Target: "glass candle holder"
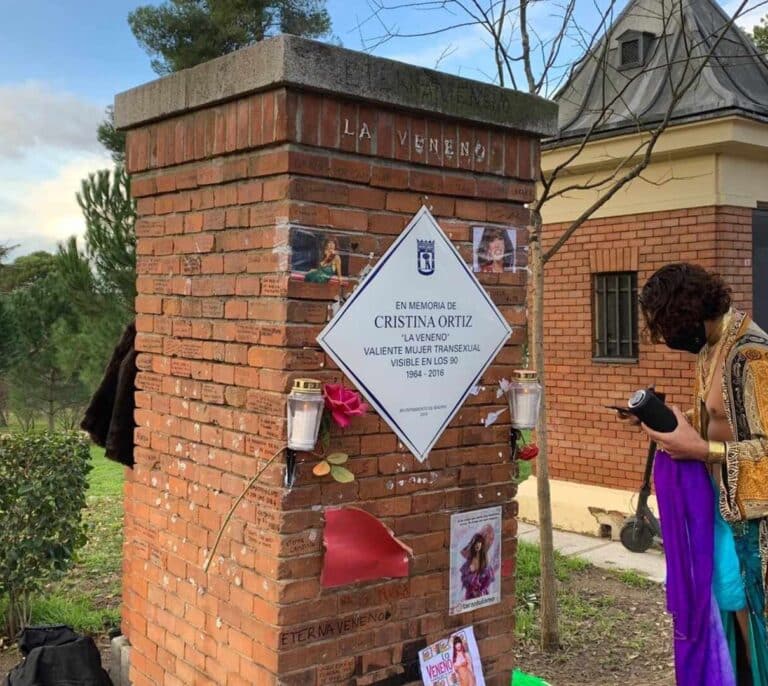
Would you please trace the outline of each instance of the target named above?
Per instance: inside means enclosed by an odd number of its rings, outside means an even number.
[[[318,439],[324,405],[321,382],[314,379],[296,379],[291,392],[288,397],[288,448],[292,450],[308,451],[314,449]]]
[[[519,429],[530,429],[535,428],[537,423],[542,393],[542,389],[538,381],[537,371],[532,370],[515,370],[513,382],[509,385],[508,400],[512,427]]]

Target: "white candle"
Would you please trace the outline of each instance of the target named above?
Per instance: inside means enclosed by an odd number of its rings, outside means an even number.
[[[520,428],[532,428],[535,422],[538,397],[538,393],[534,393],[518,392],[515,397],[515,401],[514,416],[512,421],[514,425]]]
[[[290,443],[292,448],[300,450],[310,450],[314,448],[315,444],[315,424],[317,413],[309,404],[303,404],[296,408],[293,414],[291,429],[291,439]]]

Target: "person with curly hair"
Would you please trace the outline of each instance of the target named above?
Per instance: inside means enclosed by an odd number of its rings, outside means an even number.
[[[643,429],[663,450],[656,462],[656,485],[664,524],[662,495],[674,512],[683,512],[697,498],[709,508],[713,541],[689,541],[692,556],[700,555],[702,550],[710,550],[712,592],[698,597],[700,606],[715,601],[714,617],[719,613],[733,675],[738,686],[768,686],[768,633],[766,629],[766,573],[768,566],[768,336],[745,313],[732,308],[731,291],[721,277],[693,264],[677,263],[664,266],[650,277],[640,293],[640,306],[652,341],[696,356],[693,409],[685,415],[675,406],[678,427],[670,433],[658,433],[643,425]],[[690,493],[693,480],[679,479],[666,495],[661,492],[659,473],[696,475],[674,469],[701,462],[710,477],[702,476],[705,493]],[[674,615],[673,604],[683,614],[696,610],[689,603],[673,602],[672,551],[663,526],[668,566],[668,601]],[[678,578],[687,584],[696,571],[690,559],[681,561]],[[702,521],[693,521],[680,539],[685,541]],[[676,629],[676,657],[680,637]]]

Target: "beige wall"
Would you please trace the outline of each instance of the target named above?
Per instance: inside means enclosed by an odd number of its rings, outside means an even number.
[[[725,205],[754,208],[757,202],[768,202],[768,149],[762,149],[763,155],[761,159],[725,152],[719,154],[717,168],[719,182],[718,186],[717,205]]]
[[[759,200],[768,200],[768,125],[736,117],[679,126],[666,130],[657,144],[651,164],[641,176],[627,185],[592,216],[597,218],[716,205],[754,207]],[[636,150],[642,139],[639,134],[591,142],[569,167],[555,188],[592,183],[606,177],[606,172],[614,170]],[[571,191],[546,203],[543,212],[544,224],[568,222],[602,195],[603,188],[589,191]],[[542,164],[546,173],[573,153],[574,148],[562,148],[542,152]]]

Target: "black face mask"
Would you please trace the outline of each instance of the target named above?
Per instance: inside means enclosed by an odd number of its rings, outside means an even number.
[[[692,330],[676,331],[668,336],[664,336],[665,343],[670,349],[689,352],[697,355],[702,349],[706,342],[706,330],[703,322],[701,322]]]

